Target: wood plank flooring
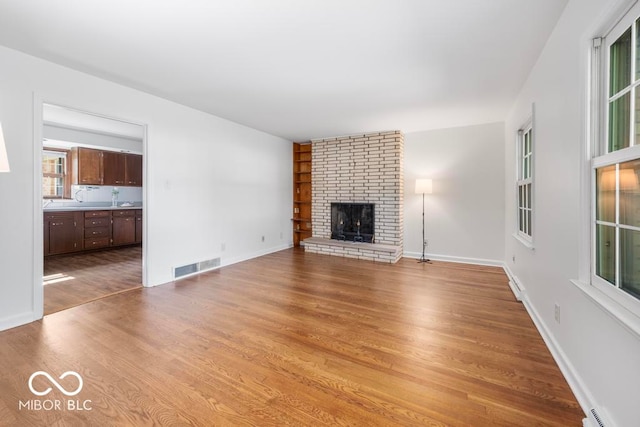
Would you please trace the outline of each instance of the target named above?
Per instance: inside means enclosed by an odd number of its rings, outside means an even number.
[[[142,249],[140,245],[109,250],[52,257],[46,257],[44,261],[44,315],[50,314],[114,294],[142,287]]]
[[[407,258],[394,265],[304,253],[301,249],[290,249],[226,267],[175,283],[118,294],[45,317],[40,321],[0,333],[0,419],[3,425],[30,426],[99,425],[298,426],[580,426],[584,415],[521,303],[514,300],[502,269],[440,262],[424,265]],[[37,391],[52,387],[51,394],[37,399],[28,389],[29,376],[42,369],[56,378],[68,370],[79,372],[85,385],[77,396],[67,397],[42,376],[32,382]],[[19,404],[30,399],[51,400],[86,402],[91,410],[29,410]],[[78,387],[76,379],[69,377],[58,380],[68,391]]]

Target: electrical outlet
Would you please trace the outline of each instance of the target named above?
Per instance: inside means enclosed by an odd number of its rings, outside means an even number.
[[[560,323],[560,308],[559,304],[556,303],[554,307],[554,315],[555,319],[558,324]]]
[[[280,235],[280,239],[283,239],[283,233],[281,230]]]
[[[226,249],[226,243],[222,243],[221,246],[221,251],[225,251]]]
[[[515,263],[516,261],[516,256],[514,255],[512,255],[512,262]]]
[[[261,236],[261,241],[264,242],[265,242],[265,236]]]

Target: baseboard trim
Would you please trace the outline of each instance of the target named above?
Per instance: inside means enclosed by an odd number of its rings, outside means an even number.
[[[503,267],[504,264],[503,261],[486,259],[476,258],[462,257],[429,253],[428,253],[424,255],[429,259],[433,260],[478,265]],[[405,251],[403,256],[408,258],[421,259],[422,253],[413,252],[409,252]]]
[[[273,253],[288,249],[293,247],[293,243],[289,243],[247,254],[241,256],[225,258],[224,256],[220,256],[221,261],[220,265],[214,268],[201,271],[186,275],[179,278],[170,280],[171,281],[146,286],[149,287],[161,286],[201,274],[217,270],[221,268],[245,261],[247,261],[256,258]]]
[[[510,269],[504,262],[502,266],[509,280],[508,284],[512,291],[515,297],[518,301],[522,301],[525,293],[525,289],[521,282],[515,274]]]
[[[563,351],[530,301],[526,292],[523,296],[522,302],[529,315],[543,339],[552,356],[558,365],[562,373],[578,402],[586,417],[588,417],[589,412],[594,406],[594,399],[575,368],[569,359]]]
[[[248,254],[236,257],[233,257],[225,259],[223,256],[221,259],[221,264],[220,268],[256,258],[291,248],[293,247],[293,243],[289,243],[258,251]]]
[[[0,320],[0,331],[6,330],[25,325],[39,319],[34,312],[28,312],[5,318]]]

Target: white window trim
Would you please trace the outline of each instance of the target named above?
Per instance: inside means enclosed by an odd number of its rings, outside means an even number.
[[[640,14],[640,2],[636,0],[620,0],[616,7],[612,7],[608,15],[599,27],[594,27],[594,37],[585,40],[585,52],[589,52],[585,57],[584,65],[588,68],[583,84],[587,91],[583,127],[584,131],[583,160],[581,170],[581,230],[579,278],[570,281],[602,310],[636,336],[640,338],[640,301],[595,275],[595,216],[596,212],[595,199],[595,168],[622,162],[631,158],[636,158],[640,152],[640,146],[636,146],[603,155],[600,151],[606,145],[599,143],[607,139],[607,116],[604,105],[609,79],[606,57],[607,47],[603,42],[605,34],[611,40],[616,31],[626,25],[630,26]]]
[[[524,246],[529,249],[535,250],[534,241],[534,233],[527,234],[520,231],[520,214],[519,195],[520,185],[531,184],[531,198],[530,202],[531,218],[531,228],[535,230],[534,224],[535,222],[535,154],[535,141],[534,120],[535,104],[532,104],[532,113],[530,117],[518,130],[516,138],[516,148],[515,152],[516,156],[515,197],[515,211],[516,215],[515,228],[512,236]],[[530,166],[530,177],[524,180],[520,179],[522,168],[522,143],[523,137],[526,132],[531,132],[530,141],[531,147]]]

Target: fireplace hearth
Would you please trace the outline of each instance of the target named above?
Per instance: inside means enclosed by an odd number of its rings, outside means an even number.
[[[375,243],[375,238],[374,232],[375,228],[375,205],[363,203],[331,203],[331,239],[355,242],[370,243]]]

